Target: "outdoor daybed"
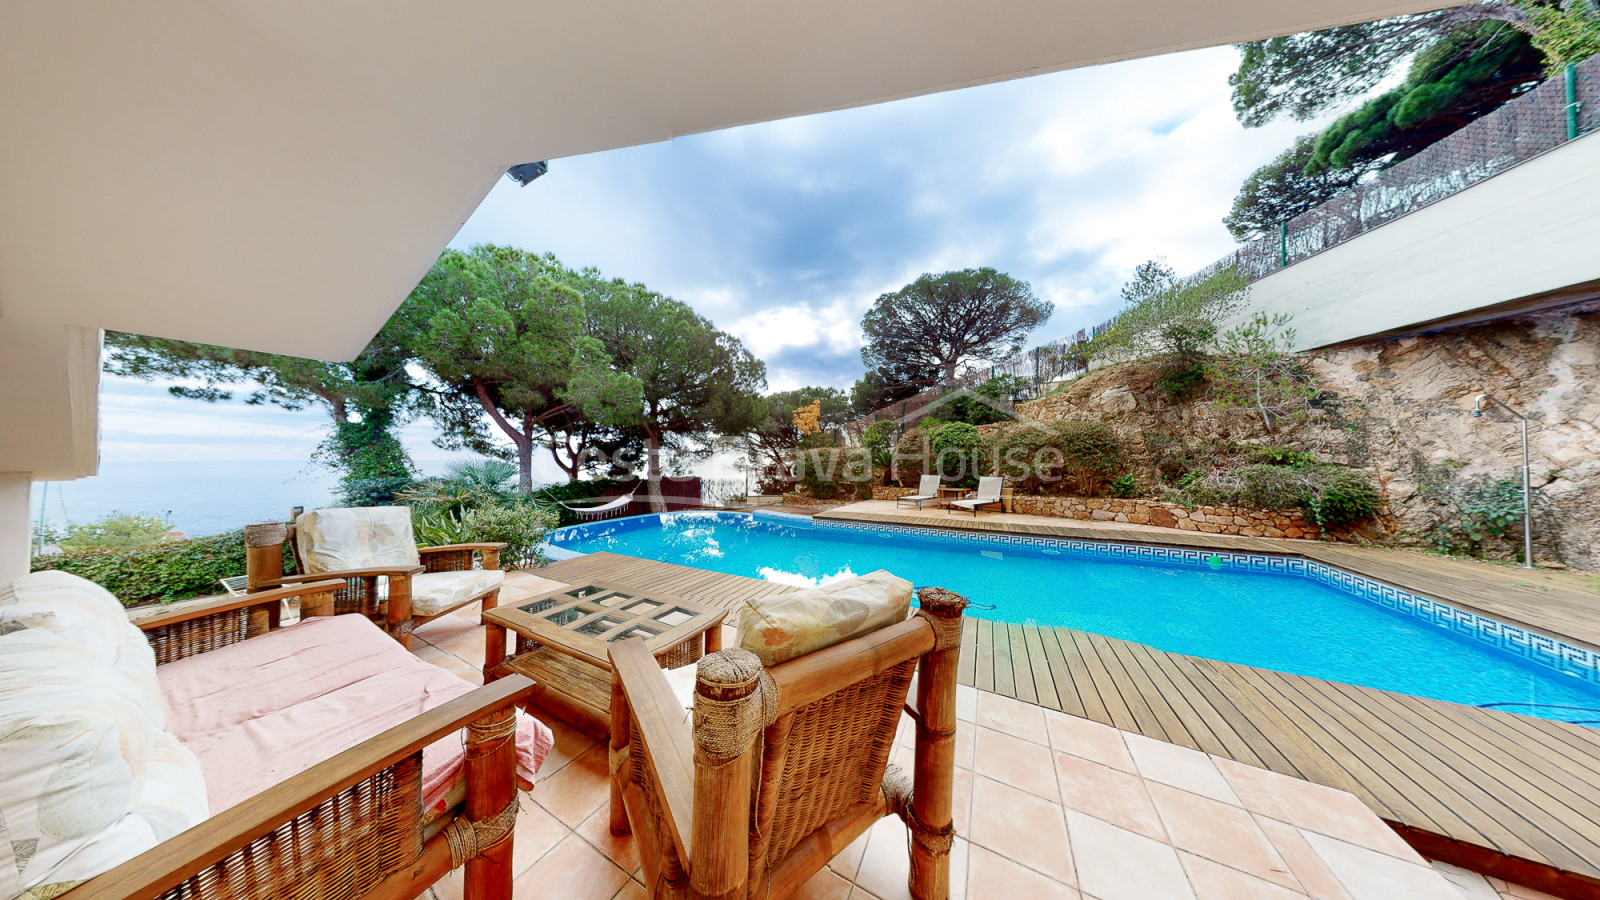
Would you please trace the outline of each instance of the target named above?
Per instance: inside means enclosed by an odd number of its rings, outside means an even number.
[[[529,785],[554,740],[548,728],[514,709],[532,684],[519,676],[482,688],[415,658],[363,616],[331,616],[334,580],[175,607],[131,623],[118,601],[98,585],[62,572],[38,572],[0,587],[0,898],[91,900],[102,898],[412,898],[453,867],[465,864],[467,897],[500,900],[511,897],[511,826],[516,817],[518,784]],[[300,598],[302,622],[280,628],[281,601]]]

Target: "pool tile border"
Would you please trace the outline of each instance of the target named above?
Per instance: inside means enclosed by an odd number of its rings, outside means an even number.
[[[1390,610],[1448,630],[1463,637],[1492,646],[1537,665],[1600,684],[1600,653],[1407,591],[1316,561],[1297,557],[1062,538],[812,519],[809,527],[822,530],[909,533],[943,542],[958,543],[992,542],[1070,550],[1092,556],[1214,567],[1265,573],[1299,575],[1341,589]]]

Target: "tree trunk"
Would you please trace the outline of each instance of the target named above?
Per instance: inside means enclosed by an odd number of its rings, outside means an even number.
[[[647,431],[648,496],[651,511],[657,513],[668,511],[661,491],[660,442],[653,431]]]
[[[956,371],[958,363],[958,359],[952,359],[944,364],[944,383],[952,386],[956,384]]]

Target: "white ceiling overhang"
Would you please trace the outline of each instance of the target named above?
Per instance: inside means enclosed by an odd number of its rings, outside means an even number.
[[[329,359],[350,358],[364,346],[508,166],[1055,70],[1324,27],[1438,6],[1425,0],[1126,0],[1114,4],[1062,0],[733,2],[418,2],[414,0],[149,0],[139,3],[74,0],[13,0],[0,7],[0,318],[47,320]]]

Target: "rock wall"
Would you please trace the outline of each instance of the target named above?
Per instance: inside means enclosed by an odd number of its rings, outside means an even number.
[[[1600,569],[1600,305],[1592,304],[1308,354],[1306,364],[1326,393],[1312,421],[1271,435],[1244,409],[1219,407],[1205,397],[1174,403],[1156,389],[1150,368],[1119,366],[1091,372],[1060,393],[1017,407],[1020,417],[1035,419],[1098,419],[1114,427],[1133,448],[1137,473],[1146,485],[1158,478],[1151,433],[1182,434],[1210,444],[1271,444],[1310,451],[1323,459],[1370,470],[1382,489],[1385,501],[1378,517],[1342,537],[1398,546],[1423,546],[1443,511],[1436,495],[1424,487],[1478,475],[1520,479],[1521,453],[1517,419],[1495,408],[1479,419],[1470,415],[1475,395],[1486,392],[1529,416],[1532,481],[1539,494],[1534,513],[1535,560],[1557,560],[1578,568]],[[1491,557],[1513,558],[1520,545],[1520,533],[1487,547]]]
[[[1018,513],[1076,519],[1144,524],[1214,534],[1280,538],[1317,538],[1322,536],[1318,525],[1305,520],[1298,510],[1282,511],[1253,510],[1228,507],[1197,507],[1192,509],[1156,500],[1019,495],[1010,499],[1011,511]]]

